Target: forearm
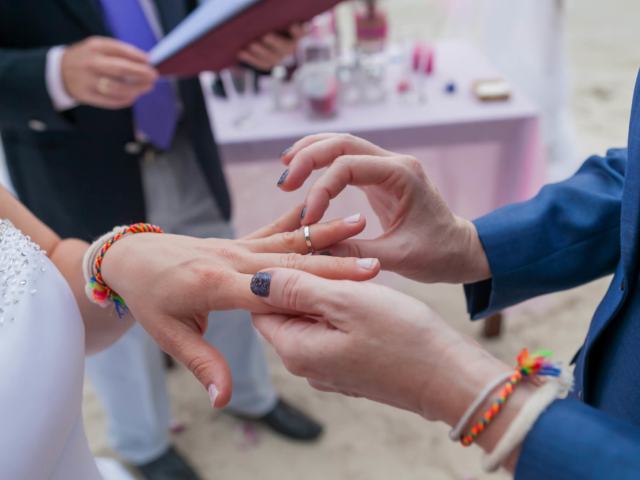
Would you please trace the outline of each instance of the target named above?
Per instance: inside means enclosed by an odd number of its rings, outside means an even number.
[[[448,368],[452,373],[448,383],[442,386],[443,390],[439,419],[453,428],[463,416],[469,407],[487,385],[505,373],[515,371],[512,367],[497,359],[485,350],[476,346],[472,340],[468,340],[469,344],[464,355],[460,354],[461,350],[456,349],[457,353],[447,359],[449,363]],[[537,388],[533,383],[526,381],[517,386],[499,414],[478,437],[475,443],[487,452],[491,452],[503,435],[526,401]],[[465,434],[480,421],[484,413],[488,411],[504,384],[500,384],[477,409],[463,430]],[[510,472],[514,471],[521,448],[516,448],[504,465]],[[432,405],[425,405],[424,411],[434,410]],[[428,420],[434,420],[432,416],[424,415]]]
[[[129,315],[120,319],[109,309],[104,309],[90,302],[85,293],[82,266],[82,259],[88,247],[88,243],[74,239],[62,240],[4,188],[0,186],[0,218],[8,219],[25,235],[30,236],[32,241],[46,251],[48,256],[69,284],[73,292],[81,312],[85,327],[85,347],[87,354],[94,354],[110,346],[130,328],[134,321],[133,317]]]

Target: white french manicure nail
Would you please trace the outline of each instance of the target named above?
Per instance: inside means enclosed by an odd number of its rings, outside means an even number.
[[[357,264],[362,268],[369,270],[373,269],[375,265],[376,261],[376,259],[372,258],[367,258],[365,259],[359,259],[357,260]]]
[[[208,389],[208,391],[210,398],[212,407],[215,408],[215,402],[217,398],[219,392],[214,384],[211,384]]]
[[[351,224],[359,222],[361,215],[360,213],[344,218],[344,222],[347,223]]]

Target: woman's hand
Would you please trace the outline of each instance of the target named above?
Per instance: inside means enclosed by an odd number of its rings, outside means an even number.
[[[103,260],[102,273],[104,281],[124,299],[136,319],[163,350],[188,367],[208,390],[211,384],[219,394],[215,406],[221,409],[231,398],[231,376],[225,360],[202,336],[207,328],[208,312],[215,310],[243,309],[258,312],[271,312],[275,310],[255,297],[249,289],[253,274],[265,268],[282,267],[305,270],[326,278],[345,279],[360,281],[375,277],[380,269],[378,261],[371,259],[365,261],[319,255],[303,256],[309,252],[300,226],[301,205],[272,225],[240,241],[213,239],[200,239],[164,234],[138,234],[127,236],[115,243],[107,252]],[[318,250],[357,234],[365,228],[366,221],[361,217],[352,224],[342,220],[311,226],[311,239]]]
[[[413,298],[376,284],[326,280],[303,272],[281,269],[270,269],[259,274],[263,283],[268,282],[270,287],[256,292],[264,303],[274,310],[288,310],[289,314],[253,314],[254,325],[282,358],[285,366],[294,375],[306,377],[311,386],[321,391],[336,392],[355,397],[362,397],[417,413],[429,420],[443,421],[453,427],[486,385],[512,369],[489,354],[472,339],[458,332],[424,304]],[[501,413],[479,439],[479,444],[489,452],[496,443],[535,387],[527,382],[518,387]],[[491,396],[479,409],[469,424],[469,428],[478,421],[494,400]],[[508,466],[516,465],[513,457]]]
[[[299,25],[292,25],[288,31],[289,35],[285,36],[274,33],[270,33],[266,35],[260,40],[252,43],[245,49],[238,54],[238,59],[243,62],[261,71],[269,71],[286,57],[295,53],[298,41],[306,34],[305,30]]]
[[[274,347],[291,373],[308,378],[311,386],[320,390],[337,392],[354,397],[363,397],[417,413],[431,420],[457,420],[472,401],[463,390],[471,375],[486,378],[485,370],[490,373],[500,364],[473,341],[455,330],[424,304],[413,298],[377,284],[326,280],[306,273],[282,269],[270,269],[259,274],[262,279],[270,277],[269,296],[255,295],[271,309],[291,312],[287,314],[253,314],[254,325]]]
[[[289,169],[279,187],[285,191],[298,190],[314,170],[328,167],[325,173],[310,187],[306,200],[306,210],[302,223],[306,225],[319,221],[328,207],[331,200],[349,185],[361,187],[382,224],[385,234],[374,240],[349,240],[328,248],[336,256],[373,257],[379,258],[383,269],[390,270],[412,279],[428,283],[435,282],[468,283],[490,278],[491,274],[486,256],[476,230],[472,223],[454,215],[450,210],[415,158],[390,152],[359,138],[344,134],[322,134],[303,138],[281,157]]]

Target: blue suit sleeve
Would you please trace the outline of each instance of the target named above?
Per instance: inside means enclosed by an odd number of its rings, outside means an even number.
[[[626,148],[607,151],[607,157],[594,156],[588,159],[574,176],[563,182],[545,186],[536,197],[528,201],[504,207],[474,221],[488,258],[492,274],[492,279],[464,286],[469,310],[473,319],[482,318],[533,297],[578,286],[611,273],[616,269],[620,255],[620,225],[621,203],[627,154]]]
[[[561,400],[555,402],[542,414],[525,440],[515,472],[514,480],[564,480],[569,479],[592,480],[602,480],[606,479],[627,480],[640,478],[640,429],[575,400]]]

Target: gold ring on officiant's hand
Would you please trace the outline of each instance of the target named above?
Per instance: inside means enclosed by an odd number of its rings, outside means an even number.
[[[303,229],[306,244],[311,254],[316,253],[316,251],[311,242],[310,235],[310,227],[308,226],[304,226]]]
[[[101,77],[98,82],[96,86],[96,88],[97,92],[105,96],[108,96],[111,90],[110,87],[110,82],[109,78],[105,77]]]

